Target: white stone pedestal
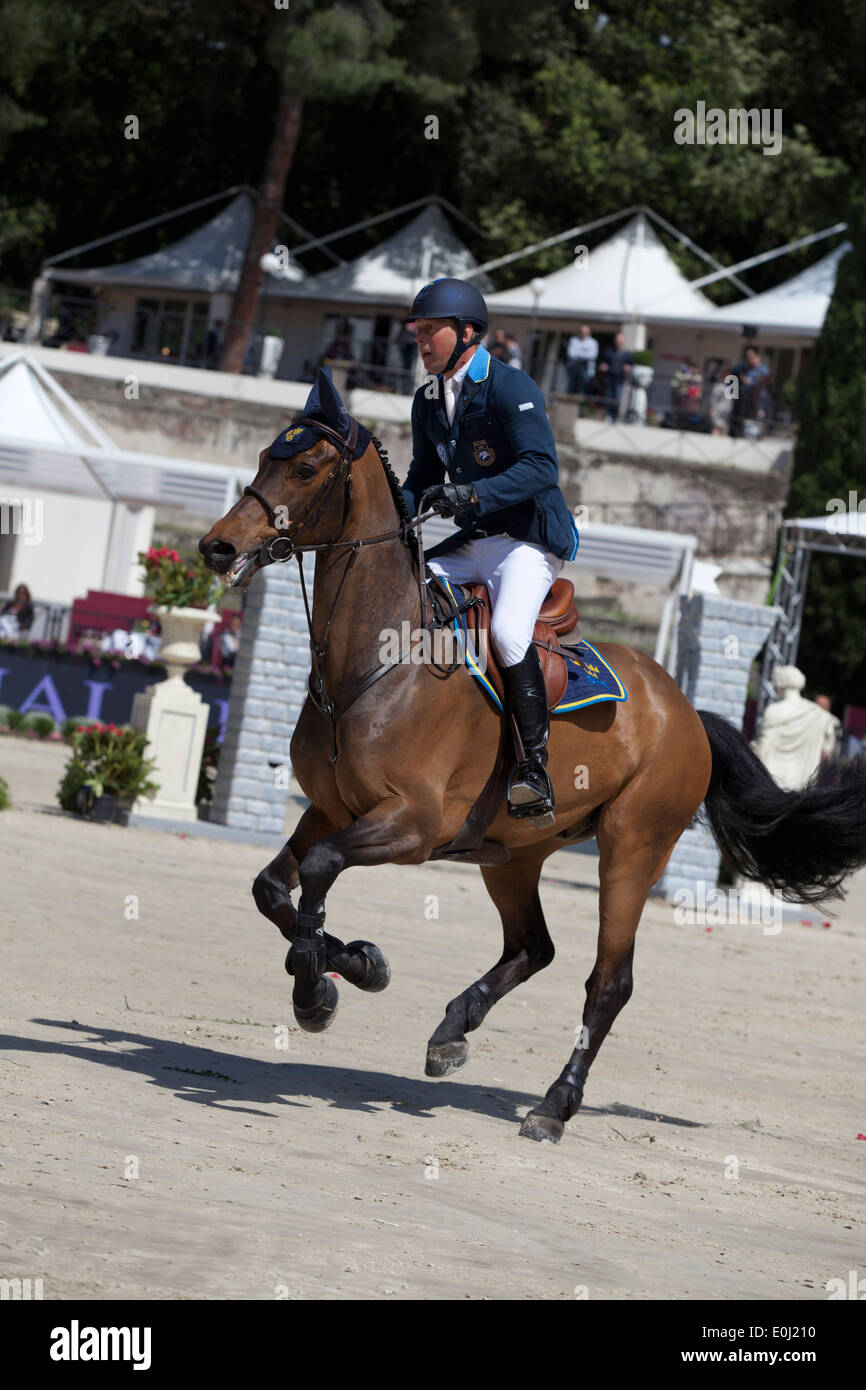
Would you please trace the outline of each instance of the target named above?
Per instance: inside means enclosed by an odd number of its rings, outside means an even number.
[[[194,609],[158,609],[156,611],[162,624],[163,642],[161,653],[169,673],[167,679],[152,685],[134,697],[131,721],[133,727],[145,731],[149,744],[148,755],[157,759],[152,778],[160,785],[154,798],[139,797],[132,808],[132,814],[153,818],[192,821],[197,819],[196,794],[209,711],[207,702],[183,680],[183,670],[199,659],[199,639],[203,626],[216,617],[213,611]]]

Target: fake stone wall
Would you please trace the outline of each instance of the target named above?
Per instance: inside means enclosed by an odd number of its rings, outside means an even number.
[[[308,633],[296,562],[272,565],[256,575],[247,593],[240,648],[235,661],[227,725],[210,819],[237,829],[275,834],[283,832],[288,787],[290,741],[306,694],[310,666]],[[313,568],[308,559],[304,567],[311,595]]]
[[[742,729],[751,663],[764,644],[778,616],[778,609],[704,595],[682,599],[676,680],[695,708],[723,716],[737,729]],[[681,888],[699,896],[701,883],[706,891],[716,887],[721,856],[702,817],[683,833],[654,892],[671,900]]]

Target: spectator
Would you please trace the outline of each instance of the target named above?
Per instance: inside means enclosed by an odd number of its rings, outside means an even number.
[[[615,333],[613,346],[605,351],[598,369],[600,375],[604,375],[605,418],[608,422],[615,423],[619,414],[621,400],[624,386],[630,375],[633,362],[633,354],[624,347],[625,338],[622,332]]]
[[[578,333],[569,339],[566,350],[567,366],[567,394],[587,395],[590,383],[595,375],[599,349],[598,341],[592,336],[589,325],[582,324]]]
[[[743,362],[734,367],[733,372],[738,382],[738,394],[733,403],[731,426],[731,435],[759,438],[763,432],[764,424],[771,412],[772,404],[769,388],[770,368],[761,361],[760,350],[755,346],[748,346],[745,351]]]
[[[500,328],[495,330],[493,343],[489,350],[491,355],[506,363],[511,360],[504,330]]]
[[[815,698],[815,704],[824,710],[830,715],[832,722],[832,729],[834,744],[831,751],[825,750],[821,757],[834,759],[840,756],[843,740],[843,730],[841,722],[838,718],[832,715],[831,698],[825,694],[818,694]]]
[[[671,379],[672,404],[677,411],[687,414],[700,414],[703,391],[703,381],[699,370],[693,359],[686,355]]]
[[[205,366],[213,371],[218,369],[224,342],[224,321],[220,319],[208,326],[205,343]]]
[[[338,326],[337,334],[326,349],[321,360],[341,360],[350,361],[352,357],[352,344],[349,323],[345,320],[341,320]]]
[[[219,639],[219,647],[222,664],[227,667],[233,667],[239,647],[242,621],[240,614],[233,614],[230,620],[228,628],[223,631]]]
[[[710,378],[710,392],[709,411],[713,435],[721,436],[728,433],[733,401],[729,386],[725,383],[733,374],[728,367],[720,363],[715,366]]]
[[[32,625],[34,617],[34,608],[29,588],[22,583],[16,587],[13,597],[2,607],[2,615],[14,618],[17,622],[17,628],[22,633],[26,633]]]
[[[508,352],[508,365],[518,370],[522,370],[522,351],[516,337],[511,333],[506,333],[505,337],[505,341]]]

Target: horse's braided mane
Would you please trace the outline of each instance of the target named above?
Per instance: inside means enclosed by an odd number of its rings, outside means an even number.
[[[401,523],[408,523],[412,520],[400,483],[389,462],[388,452],[377,437],[372,436],[372,442],[380,459],[395,505]]]

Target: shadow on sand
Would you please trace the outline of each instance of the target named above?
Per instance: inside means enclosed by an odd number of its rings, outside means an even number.
[[[370,1113],[385,1105],[398,1114],[431,1119],[437,1111],[448,1107],[517,1123],[539,1098],[529,1094],[448,1079],[437,1080],[375,1071],[284,1060],[276,1064],[190,1043],[173,1041],[129,1030],[89,1026],[76,1021],[38,1018],[32,1023],[63,1030],[67,1036],[45,1041],[0,1034],[0,1050],[63,1055],[139,1075],[161,1090],[173,1090],[176,1098],[235,1112],[273,1117],[263,1106],[281,1105],[304,1109],[315,1099],[341,1110]],[[583,1106],[581,1115],[622,1116],[699,1129],[699,1123],[617,1103],[605,1108]]]

